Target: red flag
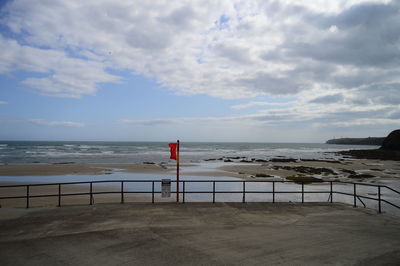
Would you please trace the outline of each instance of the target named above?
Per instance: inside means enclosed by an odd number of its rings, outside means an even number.
[[[177,143],[170,143],[168,144],[170,148],[170,159],[177,160]]]

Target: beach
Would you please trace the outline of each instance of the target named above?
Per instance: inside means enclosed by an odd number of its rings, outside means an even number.
[[[180,164],[181,175],[203,176],[214,177],[238,177],[248,179],[255,178],[255,175],[260,174],[270,175],[280,178],[284,178],[291,175],[302,174],[298,167],[306,167],[312,175],[328,178],[337,178],[345,180],[351,175],[351,170],[358,174],[367,173],[373,176],[368,178],[355,176],[354,179],[359,180],[373,181],[386,180],[395,180],[400,179],[400,161],[364,160],[355,159],[338,161],[336,160],[313,160],[279,161],[248,162],[244,163],[239,160],[234,160],[230,159],[231,162],[210,162],[192,163]],[[175,175],[176,167],[175,163],[161,164],[152,163],[98,164],[71,164],[31,164],[9,165],[0,165],[0,176],[42,176],[65,175],[106,175],[112,173],[138,173]],[[329,169],[333,171],[322,171],[320,175],[313,173],[312,169]]]
[[[400,189],[400,161],[364,160],[355,159],[339,160],[301,160],[275,159],[258,162],[253,161],[244,163],[242,159],[231,159],[227,163],[222,160],[205,161],[198,163],[183,163],[180,167],[181,180],[227,180],[268,181],[284,181],[293,178],[314,178],[318,180],[369,183],[367,184],[388,185],[395,189]],[[0,165],[0,185],[10,185],[90,181],[117,180],[119,181],[93,186],[93,192],[114,191],[114,194],[100,194],[94,196],[95,203],[108,202],[120,202],[121,198],[119,194],[120,188],[119,180],[159,180],[163,178],[176,179],[176,164],[172,163],[148,163],[116,164],[44,164]],[[54,197],[34,198],[30,199],[30,206],[56,206],[58,202],[58,187],[54,185],[33,187],[29,190],[31,195],[50,194]],[[89,195],[62,197],[62,205],[89,204]],[[89,193],[89,184],[82,185],[63,185],[61,193]],[[149,194],[136,193],[127,195],[125,199],[126,202],[152,202]],[[0,188],[0,193],[4,196],[26,195],[26,187],[18,188]],[[27,204],[25,199],[1,200],[2,207],[23,207]],[[360,190],[365,196],[376,195],[375,190]],[[174,197],[165,200],[157,193],[156,202],[174,201]],[[308,185],[308,189],[314,190],[321,185],[317,182]],[[311,195],[307,195],[306,200],[313,201],[321,198]],[[139,190],[148,191],[150,188],[144,184],[139,186]],[[191,199],[197,201],[209,201],[209,197]],[[288,200],[298,200],[295,196],[291,197],[289,195],[284,197]],[[264,200],[254,196],[253,201]],[[222,197],[221,200],[231,200],[231,198]],[[266,182],[265,190],[271,189]],[[288,188],[297,189],[294,184]],[[132,184],[130,190],[137,190]],[[372,203],[372,208],[376,208],[376,204]],[[269,197],[264,201],[272,201]],[[396,200],[396,195],[390,195]]]
[[[184,143],[181,154],[180,181],[205,180],[257,181],[304,181],[315,180],[353,182],[384,185],[389,185],[396,189],[400,189],[400,161],[356,159],[340,155],[338,151],[350,149],[354,146],[316,144],[220,143]],[[109,181],[108,183],[93,185],[93,192],[111,191],[112,194],[94,194],[95,203],[104,202],[120,202],[121,180],[158,180],[156,190],[159,190],[159,181],[164,178],[176,180],[176,161],[170,160],[166,144],[135,142],[129,143],[109,142],[8,142],[1,145],[0,185],[9,185],[103,181]],[[30,206],[56,206],[58,202],[58,189],[56,185],[35,186],[30,189],[30,195],[50,194],[55,196],[30,199]],[[88,195],[62,197],[61,205],[88,204]],[[80,185],[62,185],[62,193],[89,193],[88,183]],[[26,186],[18,188],[0,188],[1,196],[26,196]],[[125,202],[151,202],[150,194],[128,193]],[[25,199],[2,199],[0,203],[2,207],[19,207],[27,205]],[[149,191],[148,182],[134,185],[128,182],[125,189],[132,191]],[[261,189],[268,191],[272,189],[270,183],[260,184],[259,188],[254,184],[249,183],[248,190]],[[271,197],[265,196],[249,195],[248,201],[271,201]],[[217,200],[224,201],[240,201],[240,198],[222,194]],[[305,195],[305,201],[326,201],[326,199],[315,195]],[[187,196],[190,201],[209,201],[210,196],[196,197]],[[187,188],[194,190],[208,190],[212,188],[197,184]],[[322,185],[317,182],[311,182],[306,189],[315,190]],[[282,199],[288,201],[299,201],[296,195],[285,195]],[[155,198],[156,202],[173,201],[172,197],[165,200],[156,193]],[[298,190],[295,184],[282,185],[282,189]],[[376,191],[360,190],[366,196],[376,196]],[[226,183],[225,189],[236,190],[241,189],[234,185]],[[343,202],[350,203],[348,198],[343,198]],[[360,146],[367,149],[372,146]],[[377,208],[373,203],[372,208]]]

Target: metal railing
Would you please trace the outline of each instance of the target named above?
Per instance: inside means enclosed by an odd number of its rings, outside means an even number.
[[[178,182],[182,188],[179,194],[182,195],[182,203],[186,202],[186,195],[191,194],[212,194],[212,203],[216,203],[216,194],[242,194],[242,198],[241,202],[246,203],[246,195],[251,194],[272,194],[272,203],[276,203],[276,194],[301,194],[301,203],[305,203],[305,194],[328,194],[328,202],[333,203],[334,195],[336,194],[345,195],[353,197],[353,206],[357,208],[357,200],[361,202],[365,208],[366,206],[362,199],[374,200],[378,202],[378,212],[382,213],[382,203],[388,204],[400,210],[399,205],[382,198],[382,189],[386,189],[394,193],[400,198],[400,192],[388,186],[384,185],[354,182],[334,181],[322,181],[315,184],[329,184],[329,190],[305,190],[305,185],[310,185],[310,182],[304,181],[275,181],[253,180],[183,180]],[[58,197],[58,206],[62,206],[62,197],[83,196],[89,196],[89,205],[94,204],[94,196],[108,194],[120,194],[120,202],[125,203],[125,194],[151,194],[151,202],[155,204],[155,194],[162,194],[161,190],[156,190],[154,185],[163,182],[160,180],[104,180],[100,181],[67,182],[59,183],[48,183],[12,185],[1,185],[0,189],[15,188],[25,188],[27,192],[23,195],[11,196],[2,196],[0,193],[0,200],[17,199],[26,199],[26,208],[30,208],[30,200],[34,198]],[[111,183],[117,183],[121,185],[119,191],[105,191],[97,192],[93,191],[93,184],[108,184]],[[58,193],[48,194],[38,194],[32,195],[30,192],[32,187],[42,187],[45,186],[58,186]],[[62,193],[62,187],[69,185],[89,185],[89,192],[67,193]],[[363,195],[357,193],[357,188],[362,186],[377,187],[377,198]],[[186,190],[186,183],[212,183],[212,190]],[[271,190],[249,190],[245,188],[247,183],[272,183]],[[151,190],[146,190],[142,191],[136,190],[126,190],[124,184],[143,183],[151,184]],[[242,183],[240,190],[217,190],[215,185],[219,183]],[[301,185],[301,190],[276,190],[276,183],[293,183]],[[334,184],[339,184],[347,186],[352,186],[353,193],[334,190]],[[176,194],[176,190],[170,192]],[[177,181],[171,181],[173,184]]]

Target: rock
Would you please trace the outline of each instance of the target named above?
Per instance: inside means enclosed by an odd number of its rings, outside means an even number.
[[[297,160],[292,158],[273,158],[268,161],[272,162],[297,162]]]
[[[331,169],[327,168],[317,168],[302,166],[297,166],[293,167],[289,166],[273,166],[272,168],[275,170],[283,169],[286,170],[292,170],[300,173],[307,174],[315,174],[322,175],[320,174],[329,175],[336,175],[338,174]]]
[[[357,173],[355,171],[347,169],[341,169],[342,172],[347,173],[352,175],[356,175]]]
[[[352,174],[347,177],[349,178],[356,179],[371,178],[375,177],[375,176],[368,174]]]
[[[332,163],[336,163],[340,164],[341,162],[338,160],[329,160],[313,159],[300,159],[300,161],[309,162],[323,162]]]
[[[380,149],[389,150],[400,150],[400,129],[399,129],[392,131],[384,140],[382,145]]]
[[[358,150],[342,151],[338,152],[339,154],[344,155],[350,156],[354,158],[363,159],[368,159],[389,160],[395,160],[399,161],[400,159],[400,150],[394,150],[384,149],[380,148],[382,149],[366,150]]]
[[[259,173],[254,175],[256,176],[254,177],[274,177],[272,176],[267,174]]]
[[[298,184],[305,183],[322,182],[324,181],[321,179],[310,176],[289,176],[285,178],[288,180],[293,181]]]
[[[335,144],[361,145],[382,145],[383,142],[385,138],[383,137],[370,137],[366,138],[347,138],[331,139],[327,141],[326,140],[326,144]]]
[[[342,151],[338,153],[347,156],[349,155],[356,158],[363,159],[370,159],[389,160],[393,160],[400,161],[400,128],[391,132],[384,140],[381,148],[372,150],[358,150]]]

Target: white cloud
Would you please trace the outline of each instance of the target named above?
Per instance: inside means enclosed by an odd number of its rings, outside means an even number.
[[[30,77],[21,82],[33,88],[41,94],[49,96],[68,97],[79,97],[86,94],[94,94],[96,90],[96,84],[104,82],[117,82],[119,78],[106,72],[103,63],[99,62],[70,57],[63,51],[44,49],[19,44],[17,41],[4,38],[0,35],[0,56],[2,59],[0,62],[0,73],[7,73],[20,70],[39,73],[44,77]]]
[[[342,0],[334,1],[312,0],[250,1],[232,0],[213,1],[125,1],[95,0],[43,1],[15,0],[5,5],[2,10],[1,23],[10,30],[12,34],[0,35],[0,75],[24,70],[26,78],[20,82],[43,95],[61,97],[78,97],[95,94],[103,82],[122,82],[116,73],[121,70],[153,79],[163,86],[179,95],[203,94],[224,99],[239,99],[261,96],[246,103],[230,106],[239,111],[252,107],[265,108],[253,114],[219,117],[157,118],[146,120],[124,120],[120,122],[151,126],[165,124],[193,125],[197,123],[224,124],[246,123],[256,126],[267,124],[308,122],[312,125],[363,125],[376,123],[380,125],[395,125],[399,112],[400,69],[399,65],[398,32],[400,25],[400,4],[395,1]],[[45,125],[83,126],[83,123],[37,120],[32,122]],[[270,102],[260,101],[268,95]],[[291,101],[281,103],[282,97]]]
[[[141,126],[178,125],[186,127],[192,127],[202,125],[209,127],[229,125],[235,125],[239,128],[248,127],[248,129],[261,126],[276,125],[292,125],[298,123],[315,127],[353,127],[371,125],[375,124],[380,125],[391,126],[399,124],[399,115],[398,106],[388,104],[382,105],[367,105],[365,106],[353,105],[342,100],[334,105],[329,98],[323,99],[327,96],[316,97],[321,99],[322,104],[306,104],[300,101],[285,107],[260,110],[254,113],[243,115],[222,116],[208,117],[175,117],[159,118],[143,120],[120,120],[121,123],[137,125]]]
[[[118,77],[109,73],[109,69],[119,70],[123,69],[152,78],[179,94],[205,94],[216,97],[232,99],[268,94],[273,95],[294,94],[317,87],[353,89],[369,85],[368,72],[381,74],[373,76],[375,83],[382,84],[395,81],[399,71],[397,62],[398,52],[389,40],[382,40],[378,35],[393,39],[398,28],[398,5],[384,1],[288,1],[175,1],[115,1],[99,0],[41,1],[15,0],[3,7],[3,23],[18,37],[18,41],[0,37],[1,54],[0,73],[23,70],[40,74],[28,78],[22,82],[44,95],[64,97],[76,97],[95,93],[100,83],[119,81]],[[351,76],[340,69],[351,66],[354,70]],[[368,26],[363,20],[366,15],[373,23]],[[367,10],[378,10],[372,13]]]
[[[0,101],[0,104],[8,104],[8,102],[4,101]]]
[[[85,125],[84,123],[67,121],[50,121],[43,119],[30,119],[29,121],[33,123],[38,125],[49,126],[55,126],[72,127],[84,127]]]

